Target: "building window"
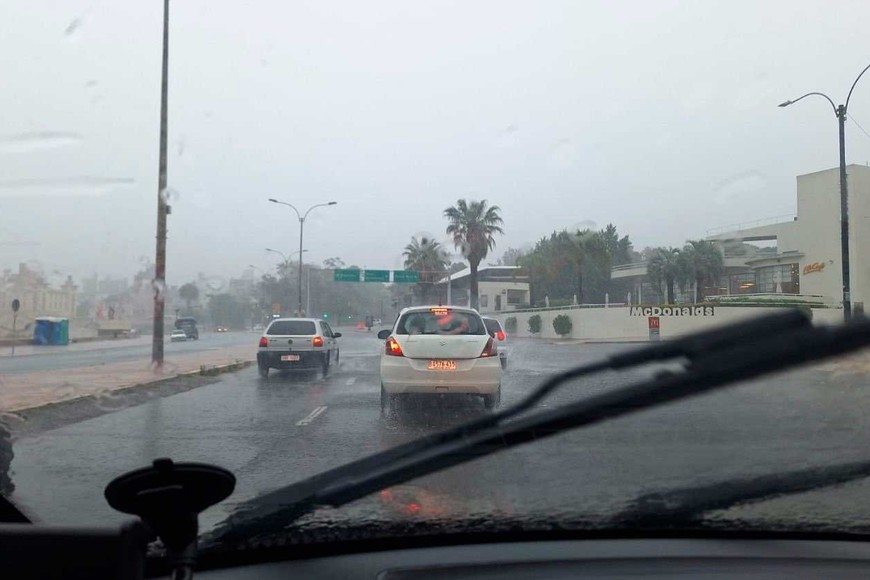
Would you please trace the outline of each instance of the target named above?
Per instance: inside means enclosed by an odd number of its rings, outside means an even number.
[[[796,294],[800,293],[799,278],[799,269],[798,264],[786,264],[782,265],[767,266],[757,269],[755,273],[756,277],[757,292],[762,293],[785,293]]]
[[[512,305],[525,304],[527,301],[526,296],[526,292],[523,290],[517,290],[507,289],[507,296],[506,300],[508,305]]]
[[[488,295],[481,295],[480,298],[480,307],[483,308],[488,308]]]
[[[757,293],[756,286],[756,277],[754,273],[746,273],[740,274],[732,275],[730,281],[730,294],[748,294]]]

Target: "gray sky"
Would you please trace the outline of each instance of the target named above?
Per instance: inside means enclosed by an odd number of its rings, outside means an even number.
[[[173,211],[169,222],[168,281],[179,285],[200,273],[233,276],[252,263],[265,269],[277,262],[266,246],[291,252],[298,248],[298,222],[290,210],[265,201],[272,196],[304,207],[334,199],[339,205],[314,211],[306,224],[307,257],[318,262],[332,256],[367,267],[400,268],[402,249],[414,234],[445,239],[442,210],[460,197],[485,198],[502,207],[506,231],[491,260],[509,246],[523,246],[558,228],[612,222],[638,246],[679,244],[713,227],[795,212],[795,176],[837,165],[836,121],[826,101],[811,98],[785,110],[776,104],[815,89],[842,101],[856,75],[870,62],[863,22],[870,20],[869,2],[554,2],[407,2],[314,2],[174,0],[171,6],[169,179]],[[49,271],[130,276],[154,253],[162,1],[33,0],[0,3],[0,111],[0,270],[33,259]],[[870,138],[851,120],[847,126],[847,157],[850,163],[870,162]],[[857,86],[850,105],[851,117],[870,131],[870,73]]]

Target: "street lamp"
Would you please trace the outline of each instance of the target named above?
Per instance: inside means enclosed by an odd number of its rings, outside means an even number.
[[[848,93],[845,104],[836,106],[831,98],[821,92],[810,92],[796,99],[785,101],[777,106],[782,107],[787,107],[809,96],[820,96],[827,100],[832,107],[834,113],[838,120],[839,130],[840,199],[841,213],[841,254],[844,320],[848,322],[851,318],[850,273],[849,234],[848,201],[848,190],[846,170],[845,147],[845,124],[850,98],[857,83],[870,66],[870,64],[862,70],[853,83]]]
[[[271,252],[279,254],[284,260],[285,269],[289,267],[290,258],[282,252],[274,249],[269,248],[265,248],[266,252]],[[289,255],[293,256],[299,253],[298,251],[295,251]],[[304,249],[303,252],[308,252],[308,249]],[[255,266],[250,266],[253,267]]]
[[[337,201],[331,201],[326,203],[316,204],[307,209],[304,214],[300,214],[296,207],[289,203],[277,200],[273,198],[269,198],[269,202],[288,206],[295,212],[299,220],[300,226],[299,249],[299,261],[298,284],[298,304],[297,313],[300,317],[302,313],[302,270],[303,236],[304,222],[310,212],[315,208],[336,205]]]

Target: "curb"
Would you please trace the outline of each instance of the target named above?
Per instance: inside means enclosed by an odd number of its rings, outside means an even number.
[[[107,391],[116,394],[142,387],[154,387],[181,378],[201,376],[216,376],[220,374],[241,370],[255,364],[254,360],[239,360],[235,362],[222,365],[201,365],[199,370],[183,372],[153,380],[125,385],[120,385],[115,388],[109,389],[95,393],[86,394],[56,401],[52,401],[30,407],[13,409],[13,407],[4,411],[11,414],[25,413],[52,406],[68,404],[85,399],[99,397]]]

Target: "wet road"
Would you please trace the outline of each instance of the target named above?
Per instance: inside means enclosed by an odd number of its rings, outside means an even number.
[[[19,347],[16,356],[0,356],[0,374],[12,374],[82,367],[145,359],[150,359],[152,346],[151,336],[113,341],[71,344],[67,346]],[[200,339],[181,342],[171,342],[167,336],[164,347],[166,355],[194,353],[246,344],[250,344],[254,350],[260,334],[247,332],[207,333],[200,333]]]
[[[629,506],[629,501],[645,492],[816,465],[870,458],[866,443],[870,434],[870,399],[864,375],[835,375],[816,369],[799,370],[517,448],[400,486],[335,511],[336,517],[358,517],[384,510],[405,517],[467,517],[506,514],[516,517],[604,517]],[[480,400],[409,400],[396,415],[380,418],[377,358],[381,345],[374,336],[352,332],[342,338],[341,367],[324,378],[319,375],[258,377],[254,367],[224,377],[217,383],[17,441],[12,476],[18,488],[12,499],[42,521],[57,523],[105,523],[122,519],[104,504],[102,487],[117,474],[146,465],[157,457],[216,463],[235,472],[239,484],[231,499],[203,514],[204,529],[219,522],[235,507],[260,494],[377,451],[453,425],[484,413]],[[503,404],[512,404],[550,373],[632,346],[555,344],[546,341],[514,339],[509,346],[509,367],[503,379]],[[870,484],[858,483],[763,504],[781,521],[801,521],[807,510],[828,522],[870,523]],[[556,406],[654,372],[646,368],[631,375],[610,374],[568,386],[542,403],[542,407]],[[723,517],[740,517],[742,508],[725,513]]]

